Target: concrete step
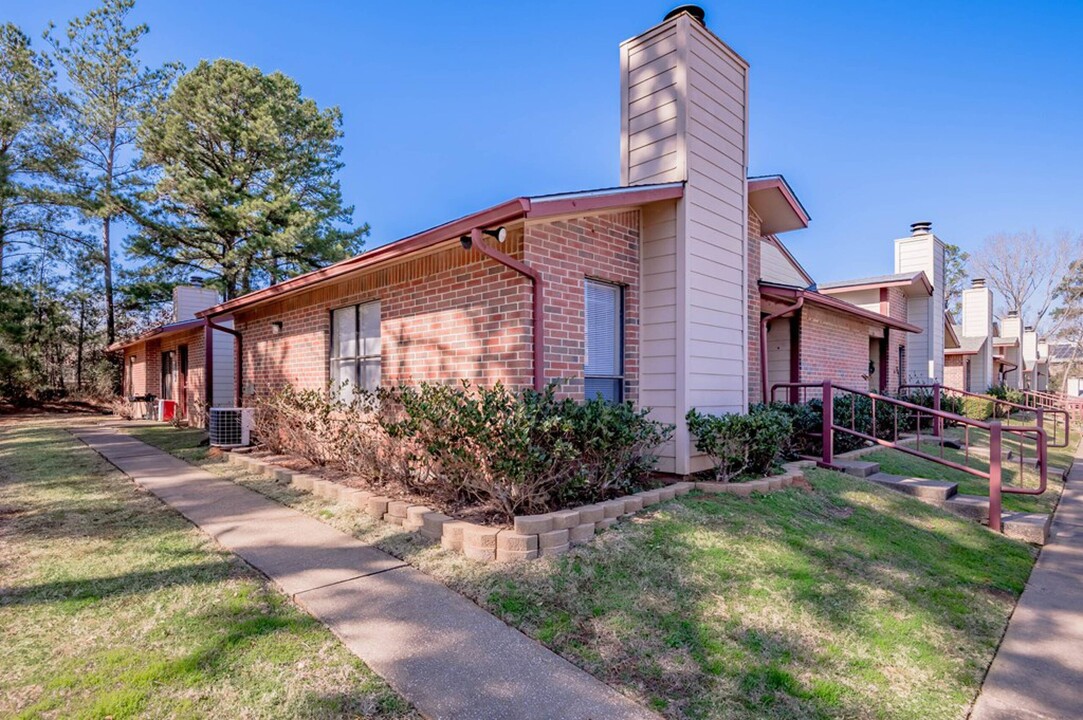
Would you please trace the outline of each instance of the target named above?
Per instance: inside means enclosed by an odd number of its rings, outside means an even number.
[[[899,476],[881,472],[875,472],[867,477],[867,479],[885,487],[913,496],[920,499],[938,503],[944,502],[955,496],[958,488],[957,483],[930,479]]]
[[[957,494],[944,503],[943,508],[953,513],[980,523],[987,524],[989,516],[989,501],[987,496],[981,496],[961,494]]]
[[[1051,515],[1035,513],[1003,512],[1002,517],[1002,531],[1005,536],[1020,540],[1037,545],[1043,545],[1048,541],[1051,523]]]
[[[879,472],[880,466],[878,463],[858,460],[836,460],[834,464],[846,473],[857,477],[866,478]]]

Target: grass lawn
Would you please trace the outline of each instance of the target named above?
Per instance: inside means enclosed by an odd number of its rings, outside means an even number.
[[[823,471],[808,472],[813,491],[793,489],[753,498],[693,494],[625,522],[565,556],[517,565],[483,565],[445,551],[413,534],[260,476],[235,474],[240,470],[191,447],[200,434],[159,427],[133,429],[131,433],[326,521],[409,561],[613,686],[671,718],[964,718],[1033,564],[1032,548],[871,483]]]
[[[324,627],[295,608],[257,573],[216,546],[180,516],[142,490],[63,429],[62,422],[45,418],[0,424],[0,668],[0,716],[18,718],[238,717],[251,718],[415,717],[408,705],[339,643]]]
[[[893,474],[958,482],[960,493],[988,497],[988,480],[895,450],[882,449],[865,455],[860,459],[880,463],[882,471]],[[1004,510],[1049,513],[1056,507],[1064,484],[1061,477],[1049,474],[1046,492],[1041,495],[1002,494]],[[967,456],[963,451],[943,448],[943,457],[983,471],[988,471],[988,433],[972,429],[970,436],[971,446],[986,449],[986,458],[974,455]],[[1038,471],[1025,465],[1020,481],[1019,464],[1006,459],[1001,466],[1004,486],[1015,485],[1030,488],[1038,487]],[[1080,439],[1079,433],[1072,433],[1067,448],[1048,448],[1048,461],[1051,466],[1062,468],[1071,467],[1074,451]],[[939,455],[942,449],[938,444],[922,442],[920,450],[932,455]],[[1024,445],[1023,457],[1035,458],[1032,442]],[[962,440],[962,433],[957,427],[946,431],[947,436]],[[1019,443],[1005,439],[1005,447],[1016,448]]]

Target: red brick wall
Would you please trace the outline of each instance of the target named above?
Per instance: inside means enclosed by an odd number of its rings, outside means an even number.
[[[429,255],[377,269],[237,315],[234,326],[243,334],[242,387],[248,397],[289,385],[322,389],[329,380],[330,310],[379,299],[381,303],[382,383],[388,385],[425,381],[454,382],[465,378],[489,386],[499,381],[516,388],[533,384],[532,317],[532,288],[528,279],[473,250],[464,251],[457,242]],[[584,277],[618,283],[625,287],[625,355],[626,397],[634,400],[638,394],[639,242],[639,211],[539,223],[512,232],[502,251],[531,265],[541,273],[545,287],[547,380],[567,379],[566,394],[582,397]],[[272,322],[283,323],[280,333],[272,333]]]
[[[961,390],[966,390],[965,383],[965,356],[961,355],[945,355],[944,372],[944,386]]]
[[[187,393],[189,414],[193,424],[203,424],[203,417],[199,411],[205,398],[204,337],[202,327],[160,339],[153,339],[126,349],[124,355],[125,368],[134,354],[136,360],[132,374],[133,378],[132,387],[127,387],[128,377],[126,369],[124,394],[128,396],[152,394],[161,400],[161,352],[174,351],[182,345],[188,345],[188,361]],[[167,399],[179,400],[179,385],[176,379],[174,385],[174,397]],[[175,359],[174,368],[179,381],[179,352]]]
[[[869,352],[869,331],[866,323],[806,303],[800,312],[801,320],[800,374],[801,382],[819,382],[827,378],[840,385],[863,390],[868,388],[868,380],[863,376],[868,374]]]
[[[762,245],[760,217],[749,207],[748,216],[747,267],[748,289],[747,305],[748,339],[748,395],[750,405],[761,401],[760,335],[761,301],[758,281],[762,276],[761,265]]]
[[[529,280],[473,250],[465,251],[457,242],[438,252],[334,283],[237,315],[235,326],[242,334],[242,387],[247,395],[272,391],[288,384],[313,389],[325,387],[329,380],[330,313],[333,309],[376,300],[381,301],[382,382],[386,385],[425,381],[453,381],[465,378],[485,384],[529,385],[533,380],[530,344],[532,305]],[[521,233],[512,233],[503,250],[514,257],[522,258]],[[281,333],[273,333],[272,322],[282,322]]]
[[[579,399],[583,398],[583,369],[585,357],[584,308],[585,279],[589,278],[621,285],[624,289],[624,351],[625,399],[635,401],[638,397],[639,336],[640,211],[626,212],[532,224],[525,228],[525,261],[541,272],[545,284],[546,356],[545,379],[561,381],[563,394]]]

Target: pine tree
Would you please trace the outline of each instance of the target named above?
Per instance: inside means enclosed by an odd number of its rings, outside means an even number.
[[[337,108],[320,109],[314,101],[303,97],[298,83],[280,72],[268,74],[233,60],[202,62],[179,80],[171,95],[140,129],[139,143],[146,160],[159,168],[157,182],[147,197],[153,210],[142,218],[143,230],[129,245],[133,256],[145,259],[153,276],[177,279],[198,271],[229,298],[298,273],[359,253],[368,225],[351,228],[353,208],[344,205],[336,174],[340,169],[341,114]]]
[[[55,89],[55,73],[48,58],[32,49],[29,38],[17,27],[9,23],[0,26],[0,287],[5,283],[5,262],[39,249],[46,244],[57,249],[71,241],[82,242],[82,237],[65,229],[66,199],[57,186],[70,176],[74,159],[73,149],[59,128],[62,99]]]
[[[71,84],[67,119],[78,145],[85,185],[78,194],[85,199],[79,210],[99,227],[98,260],[101,264],[105,302],[107,342],[114,342],[116,335],[116,318],[114,298],[114,224],[132,203],[143,178],[144,169],[135,150],[136,131],[142,119],[162,100],[178,70],[176,64],[147,69],[138,60],[138,43],[149,30],[145,23],[129,27],[128,17],[135,0],[105,0],[102,6],[69,23],[64,38],[55,38],[51,28],[46,34]]]

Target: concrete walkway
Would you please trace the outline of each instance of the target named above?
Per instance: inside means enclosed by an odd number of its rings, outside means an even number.
[[[311,517],[281,505],[260,494],[196,468],[160,450],[106,427],[79,427],[71,431],[136,482],[174,508],[225,547],[266,575],[308,612],[328,626],[342,642],[428,718],[555,720],[656,719],[658,717],[416,569]]]
[[[1009,623],[1007,631],[984,683],[971,715],[972,720],[1035,720],[1042,719],[1073,720],[1083,717],[1083,447],[1078,449],[1060,503],[1054,514],[1051,537],[1041,554]]]

